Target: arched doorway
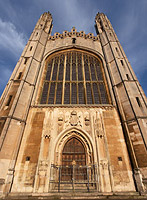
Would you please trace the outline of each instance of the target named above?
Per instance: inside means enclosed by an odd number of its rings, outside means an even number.
[[[69,139],[66,143],[63,149],[62,156],[62,167],[61,180],[64,181],[72,181],[74,178],[76,181],[85,180],[86,180],[87,175],[86,164],[86,154],[85,149],[81,141],[78,139],[74,137],[70,139]]]
[[[56,149],[56,154],[55,158],[58,159],[54,162],[57,162],[50,167],[52,167],[51,171],[51,175],[52,179],[50,183],[55,184],[55,188],[57,183],[58,185],[58,191],[63,190],[71,190],[69,189],[75,190],[79,190],[80,189],[85,190],[96,189],[97,181],[97,166],[94,162],[93,153],[93,147],[92,140],[88,134],[82,130],[76,127],[67,130],[61,134],[57,137],[55,142],[57,142]]]

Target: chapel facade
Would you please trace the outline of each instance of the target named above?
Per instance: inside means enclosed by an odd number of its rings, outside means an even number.
[[[51,35],[52,27],[52,17],[49,12],[41,15],[20,58],[0,99],[0,195],[17,194],[42,194],[78,191],[83,192],[93,192],[99,194],[127,193],[134,194],[144,194],[147,190],[147,110],[146,97],[136,77],[108,18],[102,13],[98,13],[95,18],[96,36],[91,33],[87,34],[83,31],[79,32],[73,27],[71,32],[65,31],[62,34],[58,33]]]

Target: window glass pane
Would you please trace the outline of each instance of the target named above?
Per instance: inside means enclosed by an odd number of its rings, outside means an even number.
[[[70,79],[70,63],[67,63],[66,66],[66,80],[69,81]]]
[[[100,104],[100,102],[98,90],[97,83],[93,83],[93,88],[94,98],[95,104]]]
[[[90,63],[91,75],[93,81],[96,81],[96,77],[95,72],[94,63]]]
[[[52,66],[52,62],[48,64],[48,66],[46,76],[46,80],[50,80],[51,72]]]
[[[60,63],[59,70],[58,80],[63,80],[63,76],[64,64],[62,63]]]
[[[72,55],[72,63],[76,63],[76,52],[73,52]]]
[[[78,80],[81,81],[83,80],[82,65],[81,63],[80,63],[78,63]]]
[[[79,100],[79,104],[85,104],[84,97],[84,90],[83,83],[79,83],[78,86],[78,92]]]
[[[59,57],[55,57],[55,61],[53,71],[52,80],[56,81],[54,80],[56,80],[57,72],[58,67]]]
[[[61,56],[60,54],[60,63],[62,63],[63,65],[64,61],[64,57],[65,57],[63,53]]]
[[[76,104],[77,102],[77,92],[76,83],[72,83],[72,104]]]
[[[96,69],[98,80],[103,80],[103,78],[100,65],[99,62],[96,62],[96,66],[95,64],[96,68]]]
[[[72,65],[72,80],[76,80],[76,64],[74,62]]]
[[[69,83],[65,83],[65,87],[64,100],[64,104],[70,104],[70,84]]]
[[[85,74],[85,80],[90,80],[90,76],[88,64],[86,63],[84,64]]]
[[[55,88],[55,83],[53,81],[51,84],[49,98],[48,103],[50,104],[54,104],[54,100]]]
[[[46,104],[47,95],[48,91],[49,84],[50,83],[46,82],[45,81],[42,94],[41,103],[42,104]]]
[[[87,97],[87,104],[92,104],[92,102],[93,104],[92,99],[91,87],[90,83],[86,83],[86,87]]]
[[[99,84],[100,91],[101,97],[101,103],[103,104],[107,104],[108,102],[106,93],[105,88],[103,84]]]
[[[62,83],[57,83],[57,87],[56,96],[56,104],[61,104],[62,102]]]

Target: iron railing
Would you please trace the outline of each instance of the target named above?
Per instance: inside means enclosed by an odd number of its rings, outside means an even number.
[[[78,187],[81,191],[81,189],[85,189],[89,192],[92,189],[96,190],[97,189],[98,177],[97,169],[97,165],[89,165],[81,166],[75,165],[65,166],[59,165],[61,166],[53,165],[52,163],[51,168],[50,181],[50,185],[51,189],[56,190],[59,192],[62,190],[69,190],[69,188],[73,190],[77,190]]]

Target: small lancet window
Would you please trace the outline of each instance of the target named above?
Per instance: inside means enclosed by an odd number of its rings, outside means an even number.
[[[72,44],[75,44],[76,42],[76,38],[72,38]]]
[[[120,61],[122,65],[123,67],[124,65],[123,60],[120,60]]]
[[[31,51],[33,47],[31,45],[30,50]]]
[[[128,74],[126,74],[127,80],[130,80],[130,78]]]
[[[12,99],[12,95],[10,95],[8,100],[6,106],[9,106]]]
[[[38,33],[38,31],[36,34],[37,37]]]
[[[22,72],[20,72],[17,78],[18,79],[20,79],[22,75]]]
[[[25,59],[24,62],[24,64],[26,64],[28,60],[28,58],[27,57],[23,58]]]
[[[118,157],[118,161],[122,161],[122,157]]]
[[[30,161],[30,156],[27,156],[26,159],[26,161]]]
[[[118,48],[117,47],[115,48],[118,55],[119,57],[120,55]]]
[[[141,107],[141,103],[139,97],[136,97],[136,101],[137,101],[139,107]]]

